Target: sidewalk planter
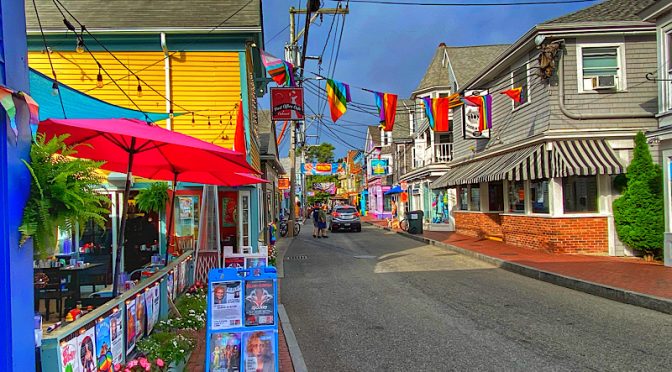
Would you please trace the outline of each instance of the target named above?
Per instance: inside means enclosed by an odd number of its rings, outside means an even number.
[[[186,371],[186,366],[191,357],[192,353],[193,352],[189,352],[187,355],[186,359],[178,363],[177,364],[173,362],[174,363],[169,364],[168,369],[169,372],[181,372]]]

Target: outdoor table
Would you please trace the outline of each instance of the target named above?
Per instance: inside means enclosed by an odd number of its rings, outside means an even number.
[[[73,303],[76,304],[81,298],[80,280],[79,276],[80,272],[103,265],[100,263],[93,263],[91,264],[85,264],[79,267],[75,266],[70,266],[62,267],[60,270],[69,274],[70,276],[70,287],[74,292],[72,298]]]

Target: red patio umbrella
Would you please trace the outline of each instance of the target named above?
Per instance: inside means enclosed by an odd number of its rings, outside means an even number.
[[[120,248],[125,245],[124,239],[131,174],[142,175],[150,170],[160,172],[168,171],[173,175],[172,179],[176,181],[180,173],[186,174],[190,171],[213,172],[220,171],[218,178],[226,178],[227,173],[236,178],[236,172],[260,174],[247,163],[244,155],[180,133],[171,131],[136,119],[49,119],[38,124],[38,132],[46,135],[47,140],[57,135],[70,134],[65,143],[70,145],[83,144],[88,146],[78,146],[76,157],[108,162],[101,168],[127,174],[123,198],[124,204],[119,233],[119,243],[114,269],[115,273],[120,261]],[[113,297],[117,296],[118,275],[113,276]]]

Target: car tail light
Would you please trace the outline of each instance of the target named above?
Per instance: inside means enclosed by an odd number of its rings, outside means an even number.
[[[334,217],[338,217],[341,215],[337,212],[333,212],[332,215]]]
[[[359,212],[355,212],[355,216],[358,217],[360,217],[360,213]]]

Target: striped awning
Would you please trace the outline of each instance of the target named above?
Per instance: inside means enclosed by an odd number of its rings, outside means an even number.
[[[431,188],[442,188],[459,185],[505,180],[514,181],[529,180],[577,175],[616,174],[624,172],[624,168],[619,159],[604,140],[572,140],[554,142],[551,151],[546,149],[546,144],[540,144],[507,153],[494,157],[490,157],[459,165],[450,170],[443,176],[432,183]]]
[[[576,140],[572,141],[562,141],[554,142],[552,163],[553,169],[553,177],[564,177],[576,175],[619,174],[625,172],[625,167],[619,158],[608,145],[605,140]]]

